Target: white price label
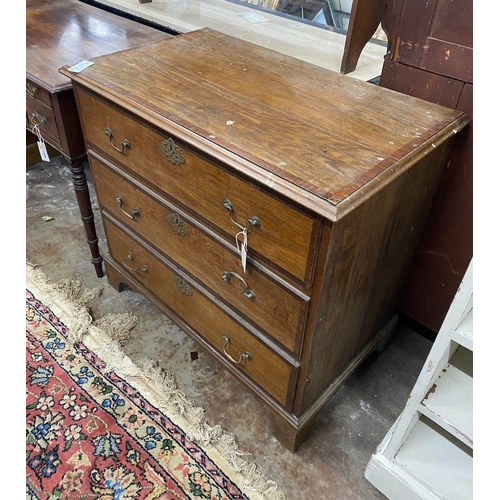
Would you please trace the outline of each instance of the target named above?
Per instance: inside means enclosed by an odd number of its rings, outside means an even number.
[[[37,143],[41,158],[43,161],[50,162],[50,158],[49,156],[44,142],[42,142],[38,141]]]
[[[68,68],[68,71],[70,71],[74,73],[78,73],[94,64],[93,62],[86,60],[84,60]]]

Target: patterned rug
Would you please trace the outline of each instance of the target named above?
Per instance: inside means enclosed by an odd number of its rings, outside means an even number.
[[[95,322],[91,316],[88,304],[102,293],[103,287],[88,289],[80,278],[52,283],[39,267],[26,263],[26,481],[27,499],[74,499],[128,500],[227,499],[285,499],[274,482],[267,480],[248,455],[240,451],[235,438],[218,426],[210,426],[204,421],[203,410],[194,406],[177,388],[171,375],[163,373],[150,359],[135,365],[124,353],[121,345],[138,319],[131,315],[108,315]]]

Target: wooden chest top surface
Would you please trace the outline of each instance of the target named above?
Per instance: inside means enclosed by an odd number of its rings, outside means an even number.
[[[222,159],[238,171],[331,220],[337,220],[465,126],[468,120],[462,113],[350,78],[207,28],[175,37],[169,40],[93,59],[94,64],[77,75],[62,67],[61,72],[86,87],[96,91],[154,124],[166,128],[201,150]]]

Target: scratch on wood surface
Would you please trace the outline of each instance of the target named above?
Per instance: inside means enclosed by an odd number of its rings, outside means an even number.
[[[447,254],[441,252],[429,251],[420,251],[419,253],[423,255],[432,255],[444,258],[448,263],[450,269],[453,274],[460,276],[462,276],[462,273],[461,273],[454,269],[454,268]]]

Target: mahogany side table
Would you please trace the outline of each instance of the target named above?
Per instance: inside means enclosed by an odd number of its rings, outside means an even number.
[[[97,276],[104,277],[103,268],[85,171],[83,161],[87,155],[72,87],[71,80],[57,71],[64,65],[169,38],[170,34],[76,0],[27,0],[26,5],[26,129],[31,132],[36,124],[44,140],[63,155],[70,166],[74,188],[86,236]]]

